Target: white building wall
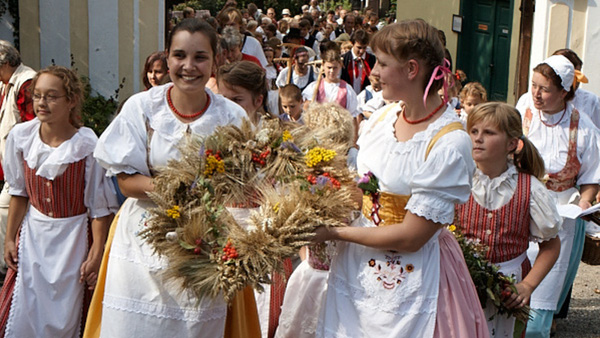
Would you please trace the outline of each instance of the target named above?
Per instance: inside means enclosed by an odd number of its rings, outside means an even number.
[[[0,40],[4,40],[9,42],[14,45],[14,41],[13,32],[14,28],[13,26],[14,20],[7,10],[4,15],[0,18]]]
[[[70,39],[69,0],[39,0],[40,40],[40,53],[41,57],[40,64],[42,68],[51,65],[53,61],[57,65],[69,67],[71,63],[71,46]]]
[[[118,41],[119,36],[118,27],[118,0],[104,0],[100,1],[88,1],[89,25],[89,76],[92,87],[100,94],[106,97],[113,95],[119,84],[119,66]]]
[[[600,96],[600,19],[600,9],[597,4],[597,0],[587,0],[586,17],[585,28],[583,32],[583,37],[573,36],[573,9],[575,5],[575,1],[583,1],[581,0],[537,0],[535,4],[534,22],[532,36],[532,46],[530,64],[530,80],[532,69],[546,58],[553,52],[548,50],[549,41],[552,37],[551,29],[567,29],[567,35],[566,45],[561,48],[576,48],[570,44],[578,39],[576,38],[583,38],[583,45],[582,52],[576,51],[584,63],[582,71],[589,78],[589,84],[583,84],[580,86]],[[557,25],[552,23],[550,18],[551,7],[556,4],[566,4],[569,8],[568,22]],[[578,22],[575,24],[582,24]]]

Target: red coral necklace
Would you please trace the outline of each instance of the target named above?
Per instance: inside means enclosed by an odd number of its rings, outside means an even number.
[[[208,108],[210,104],[211,100],[209,95],[207,95],[207,101],[203,109],[195,113],[191,114],[183,114],[178,111],[175,107],[172,101],[171,96],[171,91],[173,87],[170,87],[167,92],[167,100],[169,108],[178,116],[185,119],[190,119],[195,118],[202,115]]]
[[[538,109],[538,112],[540,120],[546,127],[550,127],[551,128],[557,126],[563,119],[566,113],[566,105],[565,108],[563,111],[563,113],[560,118],[556,123],[546,123],[543,119],[542,121],[541,113]]]
[[[442,102],[438,107],[425,117],[420,119],[411,121],[406,118],[404,111],[402,112],[402,116],[405,121],[410,124],[417,124],[426,121],[430,119],[444,106],[444,102]]]

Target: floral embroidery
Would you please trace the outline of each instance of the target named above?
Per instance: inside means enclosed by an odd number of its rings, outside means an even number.
[[[393,290],[397,286],[401,284],[406,277],[404,272],[412,272],[414,268],[413,264],[408,264],[406,271],[401,264],[401,256],[399,255],[390,256],[386,255],[385,258],[385,264],[381,264],[384,262],[379,262],[374,259],[370,259],[368,263],[370,267],[374,269],[373,275],[376,276],[376,280],[381,283],[384,289]],[[408,270],[409,266],[411,270]]]

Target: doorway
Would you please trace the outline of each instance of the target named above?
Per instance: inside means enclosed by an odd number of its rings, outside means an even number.
[[[511,38],[514,0],[461,0],[461,14],[463,18],[463,26],[458,41],[457,69],[461,69],[467,74],[467,80],[480,82],[487,90],[489,100],[506,101],[507,97]]]

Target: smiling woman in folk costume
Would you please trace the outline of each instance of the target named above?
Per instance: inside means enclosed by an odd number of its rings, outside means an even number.
[[[106,267],[105,284],[94,294],[94,307],[86,325],[86,335],[92,337],[165,337],[169,336],[186,337],[223,337],[227,306],[222,298],[206,298],[198,299],[190,292],[181,289],[177,283],[167,282],[163,274],[167,266],[167,260],[156,255],[153,248],[137,234],[144,228],[149,214],[148,209],[155,207],[146,194],[154,189],[152,177],[156,169],[166,165],[168,161],[179,156],[177,145],[187,135],[206,136],[212,134],[216,127],[231,124],[239,125],[246,114],[242,108],[205,88],[206,83],[214,71],[217,40],[216,32],[208,23],[193,19],[184,19],[172,30],[167,42],[168,64],[172,83],[152,88],[147,91],[132,96],[125,104],[121,112],[101,136],[94,155],[111,176],[117,175],[120,188],[128,198],[121,208],[119,219],[111,228],[112,243],[102,265]]]
[[[436,94],[443,85],[444,74],[451,71],[444,66],[444,50],[435,28],[420,19],[386,26],[372,38],[372,45],[378,60],[372,72],[381,81],[384,99],[402,101],[377,110],[364,126],[359,139],[358,170],[361,175],[373,174],[378,179],[379,195],[364,196],[362,216],[348,228],[318,228],[316,241],[337,240],[338,252],[332,260],[326,301],[316,337],[366,336],[384,337],[488,337],[486,321],[459,246],[452,234],[444,228],[454,220],[454,204],[467,202],[470,192],[470,182],[474,168],[469,137],[464,131],[453,109]]]
[[[532,78],[531,93],[531,105],[518,107],[522,116],[524,133],[538,149],[544,161],[548,180],[545,185],[556,196],[559,205],[572,203],[578,205],[583,209],[589,208],[596,195],[597,184],[600,180],[600,138],[599,132],[587,115],[580,112],[570,103],[573,96],[574,68],[572,63],[562,55],[554,55],[535,67]],[[575,220],[565,218],[559,235],[561,243],[561,250],[556,264],[531,296],[531,307],[536,310],[533,314],[534,319],[527,325],[527,337],[547,337],[550,333],[551,321],[559,299],[561,289],[570,287],[565,282],[571,254],[577,227]],[[528,254],[531,261],[535,261],[537,253],[537,243],[531,243]]]
[[[10,269],[3,286],[1,297],[2,307],[0,314],[1,337],[80,337],[81,314],[84,313],[84,288],[94,289],[110,221],[118,206],[110,180],[106,179],[105,172],[91,156],[98,138],[91,129],[81,126],[79,115],[83,98],[83,88],[76,73],[64,67],[54,66],[39,71],[32,81],[34,108],[37,118],[13,127],[7,139],[4,167],[11,194],[4,258]],[[89,247],[88,238],[94,239]]]

